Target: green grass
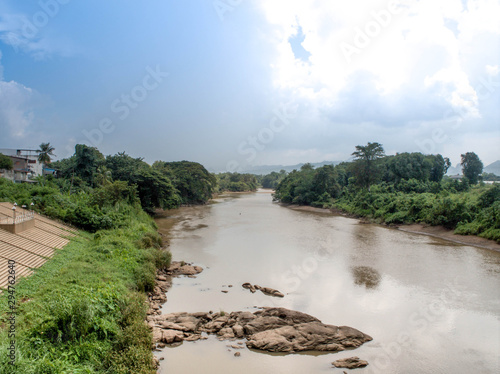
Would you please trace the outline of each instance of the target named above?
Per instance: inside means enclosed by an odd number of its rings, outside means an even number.
[[[147,304],[145,292],[153,288],[156,268],[168,266],[170,262],[170,253],[161,250],[161,239],[157,233],[154,221],[138,208],[120,228],[98,231],[94,235],[83,232],[30,277],[20,280],[16,285],[16,298],[18,306],[16,322],[16,366],[10,365],[7,355],[10,340],[7,335],[8,296],[6,291],[0,297],[0,373],[132,373],[137,374],[154,373],[151,348],[152,340],[151,334],[145,322]]]

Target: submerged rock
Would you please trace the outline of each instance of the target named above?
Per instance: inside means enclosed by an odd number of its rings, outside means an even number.
[[[189,264],[182,262],[173,261],[169,267],[167,273],[173,276],[177,276],[181,275],[192,276],[196,275],[202,272],[204,268],[190,264]]]
[[[251,284],[247,282],[242,284],[242,287],[248,289],[253,293],[257,292],[256,291],[255,287]]]
[[[284,294],[277,290],[272,288],[266,287],[262,287],[258,285],[252,285],[251,283],[247,282],[243,284],[242,283],[242,287],[248,289],[253,293],[255,293],[257,289],[258,290],[269,296],[282,297],[284,297]]]
[[[360,360],[359,357],[349,357],[351,358],[346,358],[337,360],[333,362],[332,363],[333,366],[339,368],[345,368],[352,369],[364,367],[368,365],[368,361]]]

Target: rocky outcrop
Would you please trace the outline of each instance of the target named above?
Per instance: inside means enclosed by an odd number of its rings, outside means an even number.
[[[277,290],[272,288],[266,287],[262,287],[258,285],[253,285],[247,282],[243,284],[242,283],[242,287],[248,289],[253,293],[255,293],[257,289],[258,290],[259,290],[265,294],[270,296],[279,297],[284,297],[284,294]]]
[[[345,326],[336,326],[324,324],[316,318],[307,314],[282,308],[264,308],[254,313],[246,311],[227,314],[223,312],[217,313],[175,313],[163,315],[149,315],[148,322],[153,331],[154,343],[162,343],[171,344],[185,340],[190,341],[205,339],[207,334],[213,334],[218,336],[219,340],[247,338],[246,346],[250,348],[272,352],[283,352],[290,353],[306,351],[341,351],[348,348],[356,348],[373,338],[353,328]]]
[[[152,292],[148,292],[149,309],[147,313],[149,315],[161,314],[160,308],[167,300],[166,293],[171,286],[171,277],[167,275],[166,271],[161,270],[157,272],[157,275],[155,281],[155,286]]]
[[[353,369],[358,368],[365,367],[368,365],[368,361],[360,360],[359,357],[349,357],[351,358],[346,358],[337,360],[333,362],[332,363],[333,366],[339,368],[344,368]]]
[[[147,313],[149,315],[157,315],[161,314],[160,308],[167,300],[166,293],[172,284],[172,277],[184,275],[189,277],[193,277],[203,271],[203,268],[182,262],[177,262],[173,261],[167,270],[158,270],[155,281],[155,286],[152,292],[148,292],[149,309]]]

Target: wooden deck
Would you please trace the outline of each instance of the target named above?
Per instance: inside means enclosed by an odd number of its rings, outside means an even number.
[[[16,278],[32,275],[34,269],[41,266],[60,249],[69,243],[71,237],[78,235],[78,231],[70,227],[35,213],[35,227],[16,234],[0,229],[0,290],[7,287],[8,283],[8,260],[15,260]],[[13,217],[12,203],[0,203],[0,219]],[[20,216],[27,211],[17,205],[16,212],[16,217]]]

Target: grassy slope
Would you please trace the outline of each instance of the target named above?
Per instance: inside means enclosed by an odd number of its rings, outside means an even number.
[[[145,292],[153,287],[156,267],[168,266],[171,253],[159,250],[161,241],[157,233],[154,221],[138,208],[121,228],[100,231],[93,235],[83,232],[29,278],[19,280],[16,286],[16,297],[18,308],[16,327],[16,366],[9,365],[7,356],[8,344],[6,320],[8,315],[7,291],[0,296],[0,373],[153,373],[150,332],[144,322],[146,314]]]

